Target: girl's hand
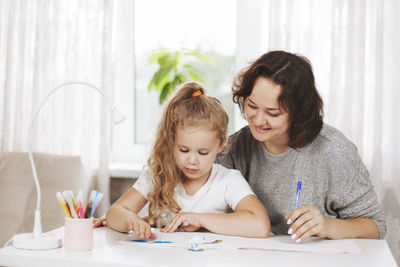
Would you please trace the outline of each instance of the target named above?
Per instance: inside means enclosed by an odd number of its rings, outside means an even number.
[[[137,215],[133,214],[125,218],[124,224],[126,225],[127,232],[130,233],[135,233],[139,238],[146,239],[155,239],[157,236],[151,231],[151,227],[150,224],[145,221]]]
[[[103,226],[107,226],[107,222],[106,222],[105,218],[94,218],[93,221],[93,228],[95,228]]]
[[[201,223],[200,220],[201,214],[199,213],[189,213],[184,212],[180,213],[176,216],[162,229],[159,231],[170,233],[176,231],[181,231],[192,232],[197,230],[201,227]]]
[[[292,224],[288,231],[292,238],[292,239],[296,239],[296,243],[303,241],[309,237],[313,235],[323,238],[327,236],[328,229],[328,219],[324,217],[321,213],[316,207],[312,206],[303,206],[298,208],[291,214],[286,214],[285,218],[288,224]]]

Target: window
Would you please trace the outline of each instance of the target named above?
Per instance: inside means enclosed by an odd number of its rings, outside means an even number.
[[[197,49],[215,60],[215,68],[206,65],[197,67],[204,73],[205,83],[209,95],[215,96],[221,100],[228,113],[233,116],[233,105],[231,93],[231,86],[235,73],[234,66],[236,46],[236,1],[226,0],[221,1],[205,0],[201,1],[161,0],[147,0],[145,1],[118,1],[116,10],[117,16],[118,37],[115,46],[116,62],[114,91],[116,104],[127,116],[127,121],[123,125],[113,127],[113,161],[145,162],[163,109],[158,103],[158,92],[148,90],[148,84],[157,67],[156,65],[148,65],[147,61],[150,54],[153,50],[161,48],[176,49]],[[230,125],[230,133],[234,125]]]

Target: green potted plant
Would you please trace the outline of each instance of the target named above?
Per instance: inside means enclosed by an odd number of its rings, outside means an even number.
[[[197,50],[182,49],[178,50],[160,49],[155,51],[149,56],[148,61],[149,64],[158,64],[158,69],[154,74],[148,86],[148,91],[153,89],[159,92],[159,104],[161,105],[171,94],[177,85],[190,80],[204,83],[203,74],[195,65],[201,62],[213,67],[215,66],[214,61],[209,57],[201,53]]]

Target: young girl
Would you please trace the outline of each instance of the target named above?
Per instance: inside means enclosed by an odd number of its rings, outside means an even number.
[[[151,230],[151,225],[164,226],[161,232],[188,231],[195,231],[202,227],[212,232],[229,235],[237,235],[249,237],[268,237],[270,230],[270,224],[268,216],[264,207],[256,197],[239,171],[228,169],[218,164],[214,164],[217,153],[222,151],[226,138],[228,122],[228,117],[218,99],[204,95],[204,90],[198,83],[190,82],[182,85],[166,107],[161,121],[158,127],[155,143],[150,157],[148,161],[149,168],[144,171],[132,188],[110,207],[106,215],[107,226],[117,231],[124,232],[132,231],[138,236],[146,239],[155,237]],[[149,201],[149,218],[145,219],[138,216],[138,212],[144,207]]]

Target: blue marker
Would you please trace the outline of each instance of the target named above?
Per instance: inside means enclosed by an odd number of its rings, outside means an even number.
[[[296,210],[299,206],[300,194],[302,182],[300,181],[298,181],[297,184],[296,199]]]

